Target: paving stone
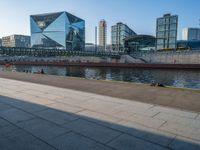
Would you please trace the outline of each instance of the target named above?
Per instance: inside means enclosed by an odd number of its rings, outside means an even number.
[[[23,101],[27,101],[25,102],[29,101],[27,102],[31,101],[30,102],[35,98],[35,96],[24,93],[20,92],[18,92],[18,93],[11,96],[9,97],[11,98],[18,99],[16,100]]]
[[[10,123],[7,121],[1,118],[0,119],[0,128],[5,127],[3,126],[8,126]]]
[[[81,111],[84,110],[83,108],[79,107],[72,106],[67,104],[56,102],[58,103],[51,104],[47,106],[50,108],[51,108],[65,112],[72,113],[76,113]]]
[[[36,118],[28,121],[27,121],[19,123],[16,125],[22,128],[32,134],[39,138],[40,138],[48,142],[49,140],[58,136],[65,133],[69,132],[69,130],[65,128],[60,127],[57,125],[48,121],[41,119]]]
[[[167,121],[181,124],[186,126],[190,126],[192,128],[196,128],[200,129],[200,120],[188,118],[189,117],[183,117],[175,115],[164,113],[160,113],[153,118],[155,118]]]
[[[116,123],[120,121],[121,119],[107,115],[96,112],[91,111],[87,110],[83,111],[82,111],[77,114],[78,115],[80,115],[80,117],[84,117],[84,119],[92,121],[97,123],[100,124],[107,126],[111,126],[111,125]]]
[[[166,150],[166,148],[160,146],[152,143],[150,143],[146,141],[130,136],[126,134],[124,134],[120,136],[111,142],[107,144],[117,150],[148,150],[146,149],[151,150]]]
[[[39,97],[34,97],[30,99],[29,100],[29,101],[35,104],[44,105],[49,105],[54,103],[56,102],[48,99],[49,98]]]
[[[120,124],[118,128],[117,126],[113,126],[112,128],[118,129],[130,135],[132,135],[148,141],[151,142],[164,146],[165,146],[169,145],[176,136],[175,134],[171,134],[166,132],[151,128],[146,127],[141,125],[134,122],[128,121],[122,121],[117,124]],[[122,126],[125,128],[123,128],[119,127]]]
[[[196,116],[197,118],[198,113],[193,112],[183,111],[176,109],[169,108],[158,106],[151,108],[151,110],[157,110],[157,111],[166,113],[179,116],[189,118],[193,118],[193,120]]]
[[[125,100],[120,103],[122,103],[126,106],[131,106],[135,108],[137,108],[144,111],[149,109],[153,107],[155,105],[151,104],[143,103],[134,101],[126,100]],[[119,100],[121,100],[120,98]]]
[[[51,143],[52,145],[60,150],[68,150],[66,149],[73,150],[111,150],[111,148],[109,148],[106,146],[98,143],[85,137],[75,133],[71,132],[70,133],[57,137],[51,141]]]
[[[92,99],[87,102],[81,105],[81,107],[85,108],[86,109],[94,111],[105,114],[111,115],[116,113],[120,111],[121,104],[111,102],[96,100],[97,99]]]
[[[5,88],[2,88],[0,89],[2,93],[9,94],[15,94],[13,93],[17,94],[18,92],[14,90]]]
[[[16,102],[16,99],[9,97],[4,96],[0,96],[0,102],[3,104],[8,104],[8,105],[12,104]]]
[[[200,150],[200,141],[197,141],[182,137],[178,136],[169,146],[171,148],[175,150]]]
[[[29,120],[33,118],[34,118],[34,116],[30,114],[25,112],[18,109],[12,108],[13,109],[3,110],[5,111],[0,111],[0,116],[5,119],[9,121],[9,122],[16,123],[23,121]]]
[[[46,109],[47,109],[47,107],[39,104],[36,104],[29,99],[29,101],[27,100],[28,101],[23,101],[18,99],[10,98],[6,98],[5,96],[4,100],[1,100],[5,103],[10,104],[8,105],[4,104],[4,106],[7,106],[3,109],[1,106],[2,106],[0,102],[0,107],[1,107],[0,110],[1,111],[5,109],[11,108],[15,107],[13,108],[18,108],[23,110],[27,112],[33,113],[34,112],[40,111]],[[12,106],[9,106],[10,105]]]
[[[63,97],[58,95],[50,94],[39,94],[36,96],[43,98],[54,101],[55,100],[62,99]]]
[[[122,108],[121,106],[119,110],[121,111],[117,114],[125,113],[124,114],[126,113],[128,115],[129,113],[129,116],[136,114],[143,115],[143,116],[152,117],[159,113],[160,112],[156,110],[152,110],[148,108],[150,107],[146,107],[142,108],[144,107],[139,107],[132,105],[122,105]]]
[[[132,121],[138,123],[147,127],[153,128],[156,129],[160,127],[161,125],[165,123],[165,121],[159,119],[143,116],[138,114],[134,114],[134,115],[126,117],[126,116],[123,117],[122,115],[121,119],[129,121]],[[118,113],[114,115],[117,116],[115,117],[119,116],[120,113]]]
[[[9,133],[19,129],[19,128],[9,123],[6,123],[6,126],[1,126],[0,129],[0,138],[2,138],[6,137]]]
[[[94,123],[80,119],[64,126],[74,131],[83,135],[91,138],[102,143],[106,143],[111,140],[120,135],[121,133],[116,131]]]
[[[80,117],[72,113],[70,113],[64,112],[52,109],[46,109],[46,110],[34,113],[38,116],[40,116],[40,117],[55,123],[60,125],[71,122],[72,121],[76,120]]]
[[[0,102],[0,111],[8,110],[9,109],[14,108],[6,104],[4,104]]]
[[[82,100],[84,101],[90,99],[92,98],[88,95],[86,97],[85,93],[84,95],[83,92],[78,92],[74,91],[76,92],[71,91],[73,92],[68,92],[68,94],[64,97],[66,98],[74,100]]]
[[[13,131],[9,133],[3,137],[0,137],[0,146],[1,150],[48,150],[55,150],[55,148],[54,148],[34,137],[26,132],[25,132],[22,130],[18,129],[18,130]]]
[[[192,128],[188,126],[185,126],[180,124],[169,122],[165,123],[162,127],[161,125],[160,129],[161,130],[175,134],[186,137],[191,139],[198,140],[200,141],[200,129]]]
[[[66,98],[67,97],[59,99],[58,99],[55,101],[67,104],[74,106],[79,107],[86,103],[89,99],[78,99]]]
[[[41,91],[35,90],[25,90],[20,92],[28,94],[30,95],[37,96],[45,94],[46,93]]]

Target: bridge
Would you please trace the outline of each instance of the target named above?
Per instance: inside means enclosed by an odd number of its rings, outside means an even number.
[[[22,56],[39,57],[48,57],[65,56],[88,56],[105,57],[116,58],[120,58],[121,54],[120,53],[112,52],[92,51],[70,51],[62,49],[54,49],[36,48],[29,48],[11,47],[0,47],[0,55],[3,56]]]

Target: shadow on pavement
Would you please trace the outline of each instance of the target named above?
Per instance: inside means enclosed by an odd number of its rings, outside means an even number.
[[[110,150],[114,149],[121,150],[138,150],[145,149],[152,150],[172,149],[181,150],[200,150],[200,144],[186,140],[186,138],[179,139],[174,135],[162,132],[148,128],[136,123],[120,125],[122,121],[116,118],[112,118],[110,122],[102,117],[97,115],[93,117],[87,117],[87,113],[83,115],[86,110],[76,107],[72,107],[63,103],[63,106],[67,105],[65,109],[60,110],[52,107],[54,104],[46,106],[7,97],[0,96],[0,150],[11,150],[15,149],[20,150],[49,150],[53,149],[68,150]]]

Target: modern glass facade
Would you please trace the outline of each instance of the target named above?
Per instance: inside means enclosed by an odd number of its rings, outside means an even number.
[[[53,13],[37,15],[31,15],[30,17],[31,33],[31,46],[33,47],[48,48],[58,48],[62,49],[80,51],[84,50],[85,46],[85,21],[67,12],[56,12],[58,13]]]
[[[156,36],[156,49],[159,50],[171,50],[176,48],[177,35],[178,21],[178,16],[176,15],[167,14],[162,17],[157,19]]]
[[[126,52],[129,53],[133,53],[137,51],[142,51],[155,50],[155,42],[156,40],[154,36],[148,35],[138,35],[130,37],[129,37],[125,39],[125,44]]]
[[[196,40],[200,40],[200,28],[184,28],[182,32],[182,40],[190,40],[188,41]]]
[[[200,48],[200,40],[190,40],[192,41],[184,40],[180,40],[182,41],[177,41],[177,49],[180,50],[199,50]]]
[[[117,23],[116,25],[112,26],[111,31],[111,36],[112,50],[115,51],[120,52],[124,52],[124,47],[125,49],[124,43],[124,39],[128,37],[136,35],[136,33],[132,30],[125,24],[121,23]]]

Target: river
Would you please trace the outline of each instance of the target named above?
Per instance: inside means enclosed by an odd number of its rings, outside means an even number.
[[[90,79],[105,80],[123,81],[127,82],[142,83],[149,84],[153,82],[175,87],[182,88],[200,89],[200,70],[178,70],[146,69],[138,69],[106,68],[99,68],[77,67],[58,67],[36,66],[12,66],[10,67],[0,66],[1,71],[2,70],[11,70],[9,71],[15,70],[18,72],[25,72],[34,73],[39,72],[43,69],[46,74],[51,75],[65,76],[78,77]]]

